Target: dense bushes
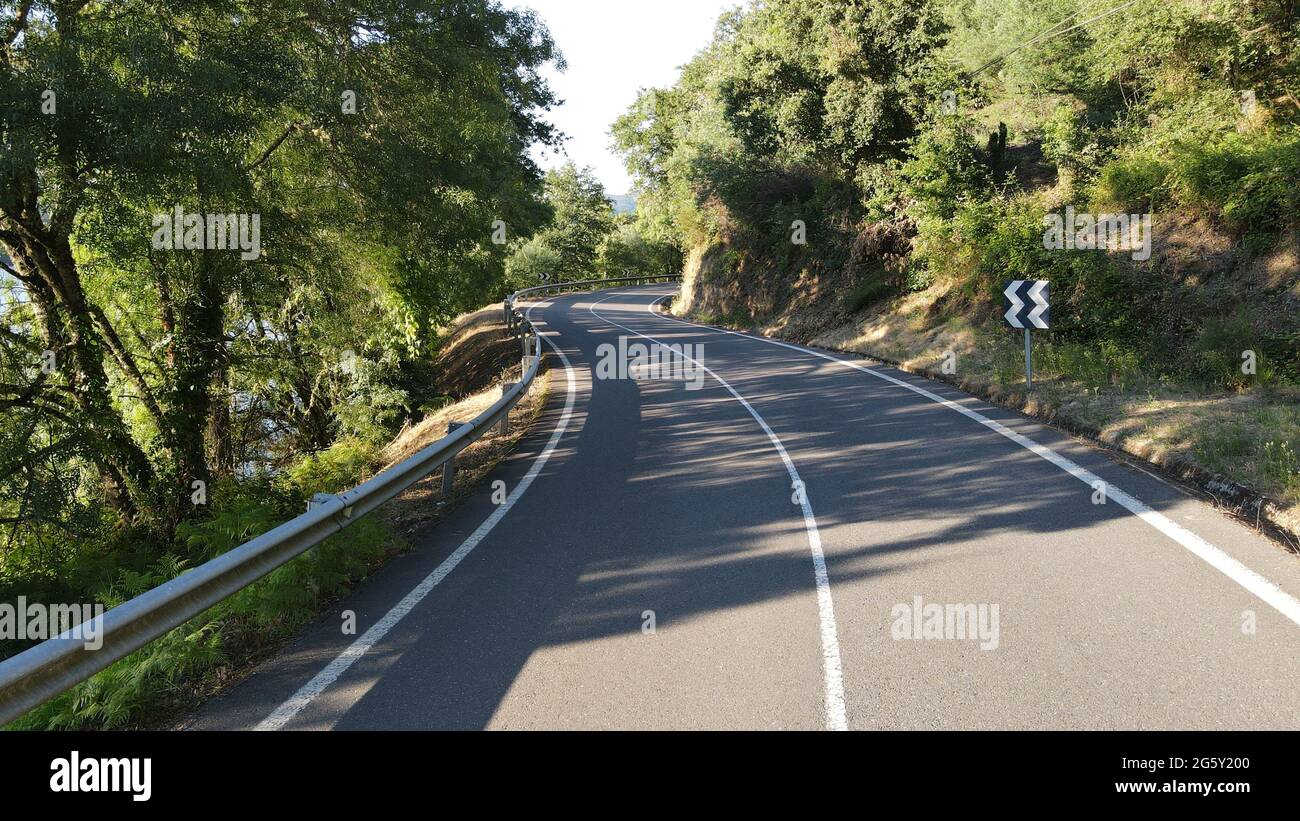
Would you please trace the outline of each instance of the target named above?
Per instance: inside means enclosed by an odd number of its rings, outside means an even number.
[[[679,246],[658,236],[649,221],[638,216],[616,214],[600,182],[589,169],[580,169],[571,163],[546,174],[544,202],[550,213],[549,218],[536,232],[513,241],[506,265],[506,277],[502,294],[545,283],[609,277],[672,273],[680,271],[682,257]]]
[[[1296,228],[1300,67],[1300,21],[1287,4],[1176,0],[1102,18],[1057,36],[1035,37],[1093,12],[1080,0],[1011,5],[995,0],[879,2],[866,11],[828,0],[781,0],[727,16],[713,44],[687,66],[675,88],[648,90],[614,128],[649,211],[667,217],[683,247],[717,248],[746,262],[742,272],[728,265],[704,266],[702,277],[717,271],[719,293],[743,293],[747,287],[782,298],[772,279],[794,282],[826,275],[842,289],[835,299],[842,310],[855,313],[896,293],[944,286],[936,316],[959,310],[985,326],[1000,324],[1002,289],[1011,278],[1052,281],[1054,328],[1044,348],[1067,379],[1170,380],[1217,390],[1267,385],[1297,369],[1295,349],[1252,326],[1255,318],[1227,320],[1212,298],[1159,273],[1162,262],[1113,251],[1046,249],[1044,217],[1069,205],[1078,213],[1155,213],[1156,232],[1203,221],[1244,242],[1242,254],[1265,251]],[[863,258],[855,240],[883,224],[905,226],[911,253]],[[1241,373],[1241,353],[1248,348],[1267,353],[1256,375]],[[793,221],[806,225],[807,245],[790,241]],[[991,64],[990,58],[1031,39],[1035,42]]]
[[[1103,167],[1094,188],[1094,202],[1101,207],[1114,208],[1127,213],[1149,213],[1169,203],[1169,182],[1171,167],[1167,161],[1147,155],[1134,155],[1110,162]]]
[[[1294,128],[1245,133],[1229,132],[1207,142],[1187,143],[1160,150],[1142,148],[1103,166],[1093,191],[1095,201],[1135,211],[1149,211],[1176,206],[1197,210],[1215,218],[1236,235],[1247,239],[1255,247],[1266,248],[1283,232],[1294,229],[1300,202],[1300,191],[1294,183],[1300,173],[1300,131]]]
[[[1224,220],[1235,232],[1263,241],[1272,238],[1282,229],[1296,227],[1300,204],[1300,129],[1292,128],[1287,131],[1246,135],[1230,133],[1214,144],[1193,146],[1174,168],[1173,175],[1180,194],[1187,202],[1221,213]]]
[[[231,651],[250,655],[278,643],[315,616],[321,604],[342,594],[352,582],[403,545],[376,517],[367,517],[145,648],[122,659],[84,683],[9,725],[9,729],[115,728],[151,716],[155,719],[191,699],[186,696],[213,685],[211,676],[232,662]],[[128,556],[118,543],[103,546],[106,561],[92,562],[73,555],[66,565],[54,568],[65,589],[53,601],[82,601],[88,596],[110,608],[174,578],[300,513],[308,498],[316,492],[336,492],[357,484],[375,465],[379,448],[358,440],[347,440],[303,460],[281,474],[261,474],[239,482],[227,481],[215,488],[210,516],[181,526],[176,549],[158,556],[150,549]],[[30,574],[18,573],[15,591],[37,601]]]

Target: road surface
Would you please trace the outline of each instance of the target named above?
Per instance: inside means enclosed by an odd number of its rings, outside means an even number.
[[[518,449],[490,478],[506,481],[510,500],[494,505],[489,484],[425,535],[418,551],[392,562],[286,650],[187,723],[201,729],[1075,729],[1300,729],[1300,560],[1172,486],[1062,434],[940,384],[863,362],[679,322],[652,309],[673,286],[651,286],[561,297],[531,308],[553,358],[549,407]],[[596,378],[603,344],[617,347],[622,343],[678,345],[704,380]],[[357,635],[343,635],[341,612],[357,613]]]

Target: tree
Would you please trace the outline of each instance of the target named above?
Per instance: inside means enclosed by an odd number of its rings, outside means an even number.
[[[589,278],[596,274],[595,265],[599,245],[614,227],[614,212],[602,186],[590,169],[578,169],[571,163],[547,174],[545,186],[545,198],[554,215],[550,225],[542,235],[543,241],[555,251],[560,261],[555,275],[565,280]]]
[[[508,290],[514,292],[543,283],[555,281],[556,272],[561,269],[562,259],[558,252],[548,244],[544,236],[534,236],[518,244],[506,263],[506,279]]]
[[[645,235],[684,247],[749,230],[770,238],[788,238],[792,220],[823,211],[837,211],[836,224],[852,224],[870,196],[870,180],[880,178],[880,170],[902,159],[954,75],[941,53],[946,30],[938,0],[882,0],[870,3],[847,3],[834,0],[771,0],[721,17],[712,43],[684,68],[674,88],[646,90],[613,127],[614,140],[636,182]]]
[[[516,244],[507,267],[512,273],[512,278],[525,277],[537,279],[549,273],[552,281],[567,281],[593,278],[597,273],[597,256],[601,244],[614,227],[615,213],[602,185],[590,169],[580,169],[571,163],[546,174],[544,203],[553,215],[545,228],[526,241]]]
[[[680,248],[673,243],[648,237],[645,225],[632,216],[624,215],[611,233],[606,236],[599,247],[597,268],[609,277],[648,275],[672,275],[680,272],[683,260]]]
[[[386,2],[379,0],[195,0],[166,4],[132,0],[7,3],[0,24],[0,236],[13,282],[0,324],[6,327],[0,407],[22,413],[1,431],[15,468],[56,457],[74,473],[82,462],[93,469],[102,498],[127,521],[140,521],[165,534],[192,514],[191,486],[230,471],[271,442],[296,441],[322,448],[339,429],[338,407],[350,401],[355,380],[338,363],[349,352],[383,370],[421,350],[438,321],[486,297],[504,274],[504,254],[489,242],[494,219],[526,229],[544,217],[536,202],[542,175],[527,155],[531,144],[556,140],[540,114],[555,101],[538,71],[560,57],[533,14],[507,10],[493,0]],[[259,251],[213,247],[211,215],[239,215],[260,228]],[[179,213],[185,223],[168,227],[172,239],[193,234],[200,248],[159,244],[160,219]],[[32,476],[18,496],[35,498],[48,481]],[[35,367],[47,350],[56,366],[45,373]],[[34,426],[42,432],[23,446],[19,437]],[[66,494],[86,492],[77,482],[62,482]],[[393,324],[379,329],[365,319],[379,315]],[[252,451],[236,454],[239,429]]]
[[[736,36],[724,45],[718,89],[726,117],[750,156],[760,163],[829,165],[844,169],[851,177],[860,164],[901,156],[904,141],[915,133],[922,112],[939,91],[930,87],[929,57],[943,42],[944,25],[936,4],[914,0],[882,0],[866,4],[835,2],[831,0],[774,0],[756,8],[737,29]]]

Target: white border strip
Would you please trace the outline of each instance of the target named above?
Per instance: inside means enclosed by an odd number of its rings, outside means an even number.
[[[800,500],[809,546],[812,556],[819,614],[824,676],[826,726],[828,730],[843,731],[848,729],[844,700],[841,658],[828,572],[816,520],[808,498],[807,488],[783,444],[764,419],[745,398],[728,383],[701,362],[683,354],[683,358],[697,365],[721,384],[748,411],[765,433],[783,461],[794,488],[801,488]],[[614,294],[589,306],[590,313],[599,320],[657,344],[664,344],[659,340],[636,331],[597,313],[595,308],[607,301],[623,294]]]
[[[546,336],[541,336],[560,357],[565,369],[567,384],[566,404],[557,426],[546,446],[534,461],[530,469],[507,499],[447,558],[384,616],[255,728],[259,731],[273,731],[281,729],[335,682],[357,661],[379,642],[466,558],[506,515],[539,475],[565,433],[575,405],[576,381],[570,361],[560,348]],[[526,316],[530,321],[534,305],[528,309]]]
[[[1209,564],[1246,590],[1271,606],[1295,624],[1300,625],[1300,601],[1222,550],[1154,510],[1136,498],[1106,482],[1107,497]],[[906,389],[957,412],[992,430],[1056,466],[1090,487],[1104,480],[1065,457],[974,411],[925,389],[851,361],[780,341],[697,324],[654,311],[655,306],[671,294],[661,297],[647,306],[648,312],[663,319],[692,327],[774,345],[817,357],[867,374]]]

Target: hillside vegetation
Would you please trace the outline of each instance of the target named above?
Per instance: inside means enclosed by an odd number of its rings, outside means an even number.
[[[694,317],[889,358],[1103,437],[1150,459],[1218,472],[1292,505],[1300,501],[1300,220],[1300,54],[1300,7],[1288,0],[1116,0],[1098,5],[1069,0],[768,0],[723,16],[711,45],[685,67],[675,87],[646,90],[613,129],[637,185],[639,227],[646,235],[677,243],[686,255],[686,290],[676,310]],[[1053,329],[1036,335],[1036,391],[1024,391],[1022,337],[1003,323],[1001,290],[1013,279],[1051,280]],[[1051,226],[1083,214],[1151,217],[1150,246],[1139,232],[1073,248],[1051,242]]]

